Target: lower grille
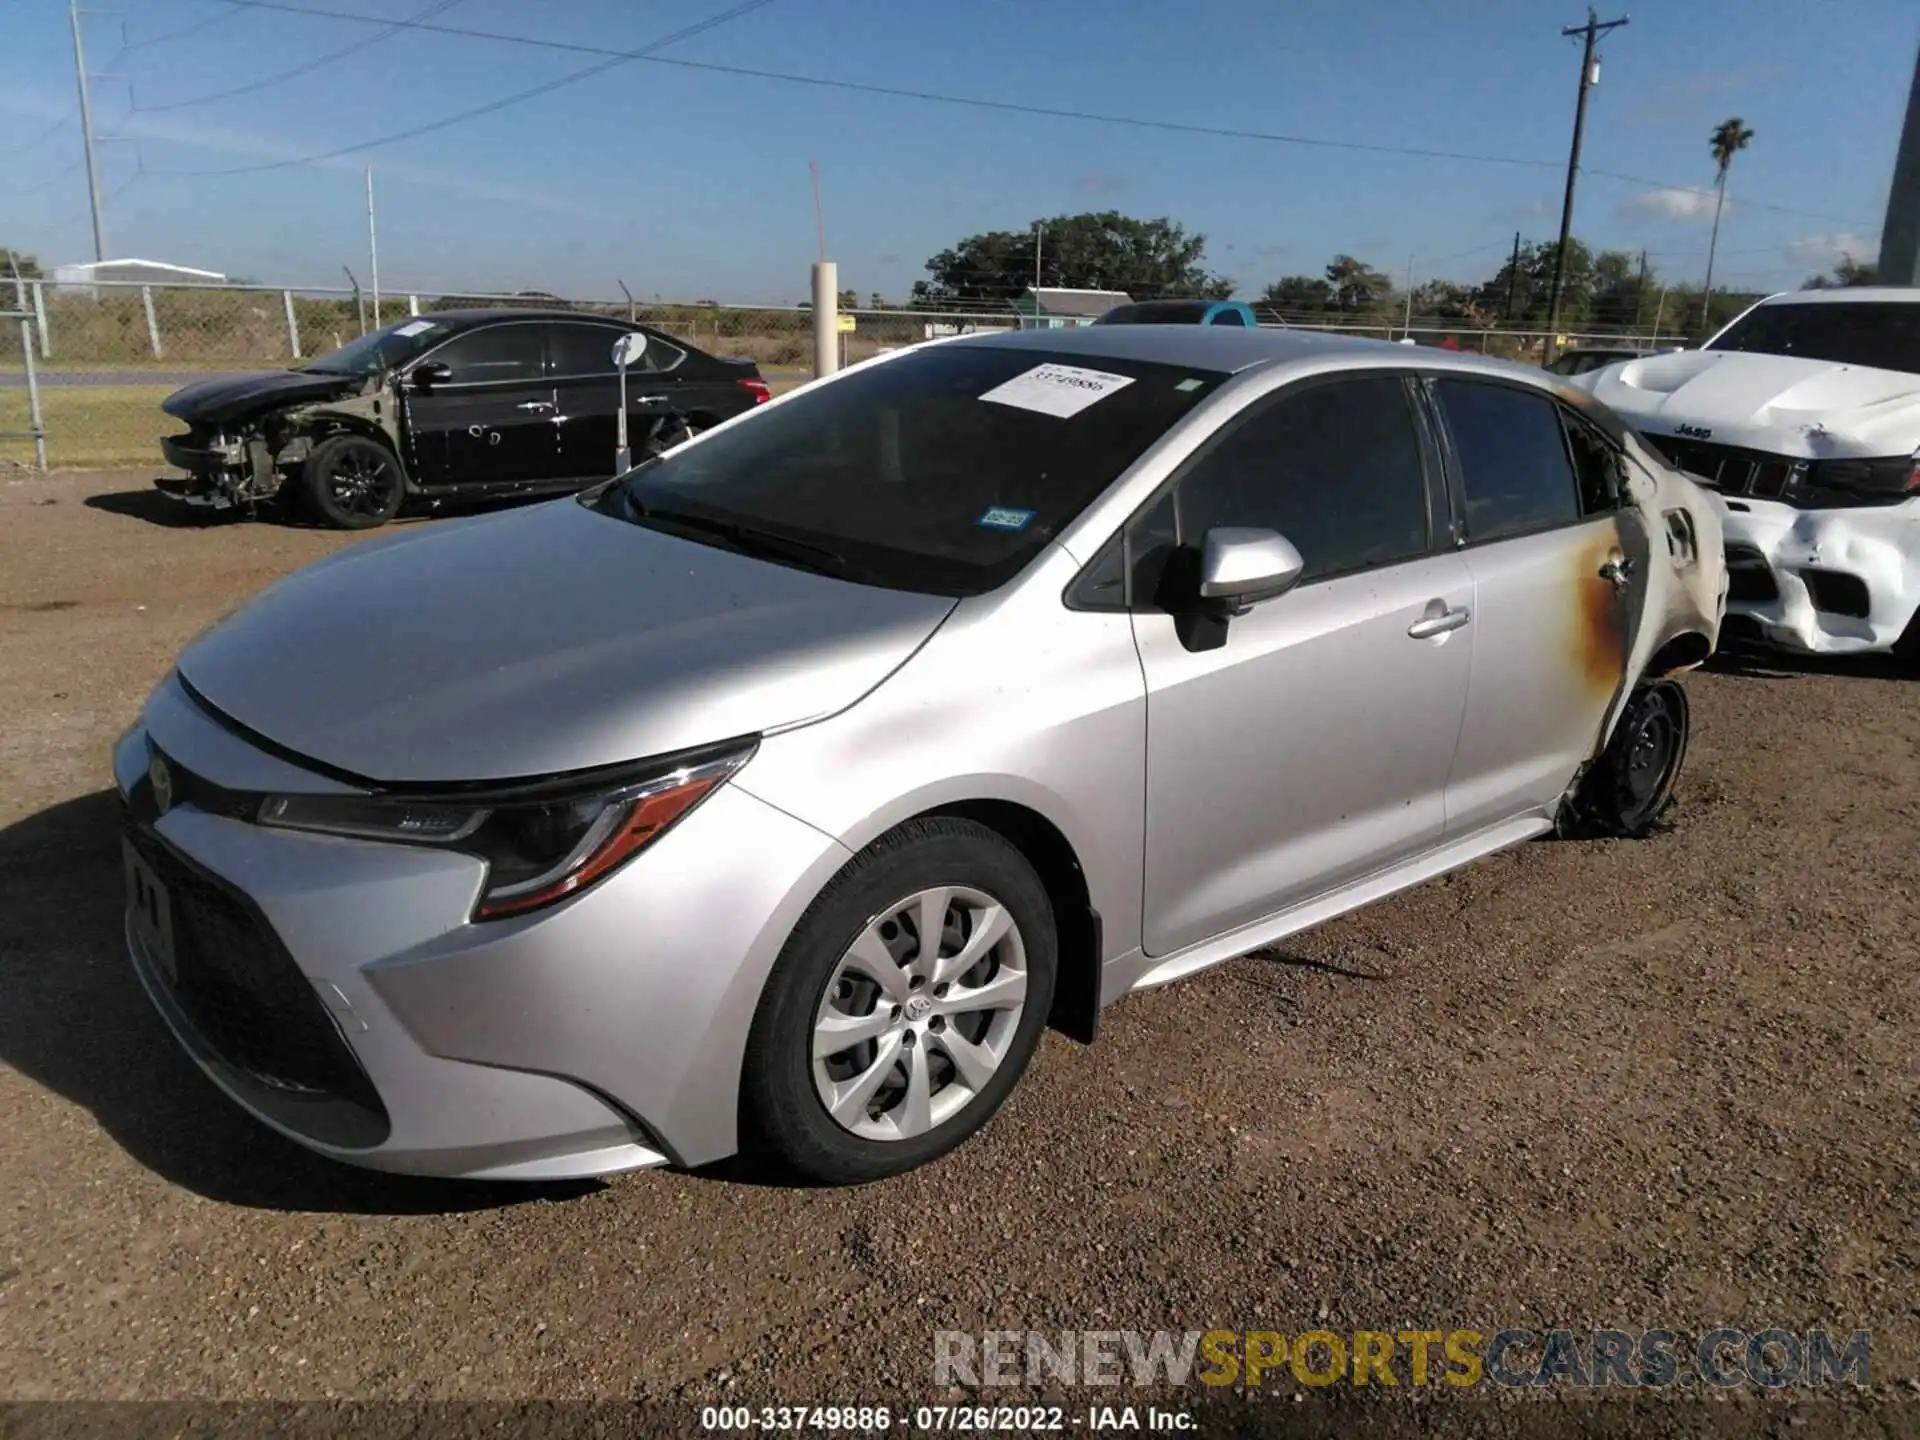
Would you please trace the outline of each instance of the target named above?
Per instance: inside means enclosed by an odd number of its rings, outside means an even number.
[[[181,858],[147,828],[131,821],[124,828],[129,840],[168,891],[178,978],[169,993],[201,1039],[229,1066],[268,1095],[290,1103],[341,1102],[361,1114],[361,1123],[349,1125],[359,1143],[375,1143],[387,1133],[387,1115],[373,1086],[320,999],[262,915],[238,893]],[[379,1134],[368,1142],[369,1121]]]
[[[1804,569],[1800,573],[1816,609],[1823,612],[1864,619],[1869,613],[1870,599],[1866,584],[1859,577],[1847,573],[1816,569]]]
[[[1757,547],[1741,542],[1726,544],[1725,558],[1728,575],[1728,600],[1752,603],[1768,602],[1778,598],[1778,587],[1764,555]]]

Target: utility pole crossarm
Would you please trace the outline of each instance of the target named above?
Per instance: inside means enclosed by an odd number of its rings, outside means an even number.
[[[1564,37],[1582,36],[1584,41],[1574,127],[1563,202],[1563,210],[1549,306],[1547,357],[1550,361],[1557,344],[1566,262],[1589,90],[1595,82],[1595,50],[1599,36],[1629,24],[1629,16],[1601,23],[1590,7],[1585,25],[1562,28]]]

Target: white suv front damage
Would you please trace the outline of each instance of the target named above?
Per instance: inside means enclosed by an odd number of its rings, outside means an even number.
[[[1749,309],[1699,351],[1660,355],[1618,364],[1576,379],[1674,463],[1717,491],[1725,504],[1724,529],[1729,576],[1728,630],[1806,653],[1848,653],[1920,648],[1920,338],[1920,290],[1854,289],[1775,296]]]

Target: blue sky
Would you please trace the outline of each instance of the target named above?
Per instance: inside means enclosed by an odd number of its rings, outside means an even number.
[[[281,283],[337,284],[343,262],[367,278],[363,165],[375,166],[383,288],[541,288],[574,297],[636,295],[784,303],[802,299],[817,246],[809,161],[821,167],[828,243],[847,287],[902,296],[932,253],[971,233],[1094,208],[1173,218],[1208,236],[1208,263],[1249,292],[1347,251],[1401,275],[1477,280],[1496,270],[1517,229],[1542,240],[1556,233],[1579,50],[1559,29],[1585,19],[1581,6],[1533,0],[883,0],[778,0],[660,51],[663,57],[994,100],[1233,129],[1536,160],[1525,166],[1370,153],[983,110],[637,61],[470,122],[331,160],[223,176],[200,173],[314,156],[426,123],[586,68],[596,57],[409,30],[247,94],[191,104],[379,34],[375,27],[197,0],[115,0],[125,16],[88,19],[89,68],[125,77],[96,83],[98,130],[127,138],[102,147],[109,250]],[[1757,132],[1733,169],[1716,279],[1762,287],[1790,287],[1846,250],[1872,258],[1920,32],[1912,0],[1652,0],[1603,43],[1601,80],[1591,102],[1575,232],[1594,245],[1646,248],[1663,277],[1699,279],[1712,207],[1699,196],[1594,173],[1606,170],[1674,186],[1711,186],[1708,131],[1737,113]],[[92,258],[65,4],[55,0],[0,0],[0,237],[50,263]],[[732,8],[727,0],[292,0],[302,5],[606,46],[635,49]]]

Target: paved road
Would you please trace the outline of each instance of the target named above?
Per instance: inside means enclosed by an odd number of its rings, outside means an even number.
[[[60,388],[98,388],[144,386],[180,386],[223,372],[204,370],[108,370],[52,371],[42,369],[37,372],[38,383],[43,389]],[[12,369],[0,372],[0,389],[17,389],[26,387],[24,371]]]
[[[189,384],[215,374],[239,373],[249,368],[269,370],[277,367],[264,364],[257,367],[239,367],[238,371],[230,369],[130,370],[37,370],[38,382],[44,388],[95,388],[141,386],[177,386]],[[762,367],[762,375],[769,380],[805,379],[811,373],[807,370],[781,367]],[[17,369],[0,370],[0,389],[25,388],[25,372]]]

